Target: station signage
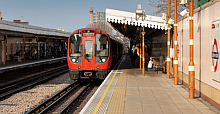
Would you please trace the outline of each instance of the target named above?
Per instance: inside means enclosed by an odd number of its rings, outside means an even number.
[[[217,41],[218,40],[214,39],[212,51],[212,61],[214,72],[216,72],[218,65],[218,61],[219,57],[218,46]]]
[[[212,64],[214,75],[214,80],[219,81],[220,81],[220,72],[219,67],[220,69],[219,62],[219,52],[220,48],[219,47],[220,39],[219,34],[220,36],[219,31],[220,33],[219,28],[219,21],[216,21],[212,23],[212,40],[213,38],[212,45]]]

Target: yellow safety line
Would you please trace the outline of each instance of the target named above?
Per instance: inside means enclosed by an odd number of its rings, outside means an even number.
[[[114,75],[111,80],[104,92],[98,103],[95,108],[92,114],[97,114],[98,111],[107,93],[115,77],[117,72],[118,72],[118,68],[115,73],[114,74]]]
[[[127,74],[120,74],[119,78],[116,85],[114,92],[109,105],[108,109],[106,114],[123,114],[124,112],[124,104],[125,106],[124,102],[126,90],[126,84]]]

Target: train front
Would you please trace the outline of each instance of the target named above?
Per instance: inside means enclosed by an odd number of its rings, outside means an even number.
[[[98,29],[79,29],[71,34],[68,40],[68,49],[67,58],[69,69],[69,73],[70,79],[74,80],[77,79],[104,79],[109,71],[111,63],[110,48],[110,40],[107,34],[102,31]]]

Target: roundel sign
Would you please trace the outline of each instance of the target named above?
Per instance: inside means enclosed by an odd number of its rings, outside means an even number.
[[[218,50],[217,41],[215,38],[214,41],[212,51],[212,62],[214,70],[214,72],[216,72],[218,64],[219,54]]]

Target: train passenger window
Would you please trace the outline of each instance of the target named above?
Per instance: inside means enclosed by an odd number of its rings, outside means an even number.
[[[109,47],[108,41],[108,37],[106,35],[102,34],[96,34],[96,63],[101,63],[106,62],[107,58],[108,60],[109,53],[109,49],[108,45]]]
[[[81,34],[74,34],[70,37],[69,42],[69,56],[80,56],[81,54],[81,41],[82,37],[81,39]]]

